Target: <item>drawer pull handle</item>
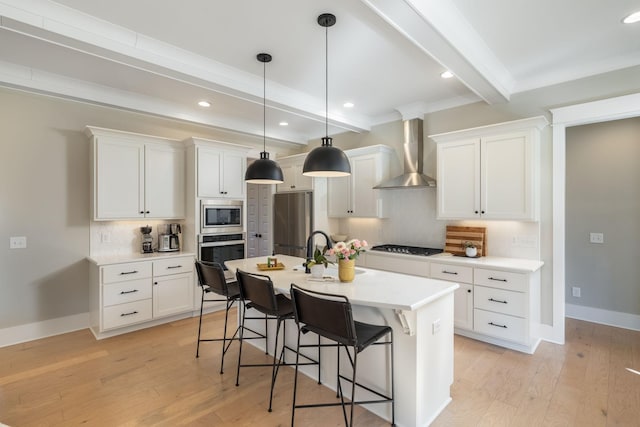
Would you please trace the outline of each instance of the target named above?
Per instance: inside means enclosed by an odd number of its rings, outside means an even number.
[[[459,273],[457,272],[450,272],[452,271],[443,270],[442,273],[447,274],[456,275]]]
[[[126,313],[122,313],[121,316],[122,317],[138,314],[138,311],[134,311],[132,312]]]
[[[138,292],[137,288],[132,290],[126,291],[121,291],[120,293],[121,295],[133,293]]]
[[[507,279],[503,279],[499,278],[490,277],[487,279],[491,280],[505,282],[507,282]]]
[[[121,272],[120,275],[124,275],[135,274],[139,272],[136,270],[132,270],[134,271]]]
[[[168,266],[167,269],[171,269],[182,268],[182,265],[179,265],[175,266]]]
[[[507,304],[507,301],[498,300],[491,298],[487,299],[492,302],[503,303],[503,304]]]
[[[494,326],[504,328],[506,329],[507,327],[506,325],[502,325],[493,323],[494,322],[489,322],[488,324],[492,326]]]

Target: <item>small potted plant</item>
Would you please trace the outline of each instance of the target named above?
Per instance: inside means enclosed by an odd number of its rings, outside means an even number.
[[[465,249],[465,253],[467,257],[476,257],[477,255],[477,247],[475,243],[470,241],[465,241],[464,244]]]
[[[307,264],[311,271],[311,276],[315,278],[322,278],[324,274],[325,269],[329,264],[333,264],[333,262],[326,258],[325,254],[326,254],[328,247],[326,246],[321,250],[317,247],[316,247],[313,255],[313,259],[309,260]]]

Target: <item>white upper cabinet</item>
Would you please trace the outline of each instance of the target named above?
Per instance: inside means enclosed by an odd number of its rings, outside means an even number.
[[[382,190],[374,190],[373,187],[389,177],[391,157],[394,151],[390,148],[380,145],[365,147],[345,151],[351,164],[351,176],[336,178],[328,178],[328,217],[374,217],[381,218],[386,216],[384,205]]]
[[[183,144],[176,141],[129,133],[90,127],[86,132],[92,139],[92,195],[94,220],[133,219],[149,218],[162,219],[177,219],[184,218],[185,210],[185,152]]]
[[[283,172],[284,182],[276,186],[276,191],[279,192],[302,191],[308,191],[313,189],[313,178],[302,174],[304,162],[307,154],[303,154],[286,157],[277,160],[277,161]]]
[[[201,198],[226,198],[243,199],[245,196],[245,186],[244,177],[246,166],[247,150],[231,148],[234,144],[217,143],[210,141],[213,145],[205,146],[197,145],[197,195]],[[201,142],[204,140],[196,140],[195,138],[192,140]]]
[[[475,218],[537,221],[539,216],[539,172],[540,130],[548,123],[543,116],[528,119],[437,135],[430,136],[437,144],[438,190],[438,204],[437,211],[438,219],[471,219]]]

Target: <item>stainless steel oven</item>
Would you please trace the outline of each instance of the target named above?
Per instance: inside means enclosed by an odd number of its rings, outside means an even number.
[[[240,233],[244,232],[243,211],[244,201],[240,200],[231,200],[220,199],[216,200],[201,200],[201,234],[222,233]]]
[[[223,265],[225,261],[245,258],[245,237],[244,233],[222,233],[218,234],[199,234],[199,247],[198,256],[201,261],[217,262]],[[235,272],[225,272],[225,276],[231,278]]]

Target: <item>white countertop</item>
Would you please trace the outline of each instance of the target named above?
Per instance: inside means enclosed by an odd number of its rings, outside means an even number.
[[[410,311],[414,311],[452,292],[460,286],[456,283],[390,272],[357,267],[363,273],[356,273],[353,283],[342,283],[336,278],[331,282],[320,282],[307,280],[312,276],[305,274],[303,268],[296,271],[292,268],[302,265],[305,259],[277,254],[278,261],[284,264],[285,270],[258,271],[257,263],[266,263],[266,257],[260,257],[228,261],[224,264],[231,270],[240,269],[247,272],[263,274],[270,276],[277,290],[282,293],[289,294],[291,282],[303,288],[321,292],[344,295],[354,304],[359,305]],[[337,275],[337,264],[333,274],[330,269],[325,275]]]
[[[496,269],[507,271],[531,273],[536,271],[544,265],[542,261],[526,259],[509,258],[489,256],[474,258],[455,256],[449,253],[443,253],[427,257],[430,262],[438,262],[451,264],[464,265],[472,267],[476,267]]]
[[[175,251],[177,252],[165,252],[143,253],[133,253],[112,255],[94,256],[86,257],[89,261],[99,266],[129,262],[165,259],[184,256],[189,256],[195,258],[195,253],[189,252]]]

